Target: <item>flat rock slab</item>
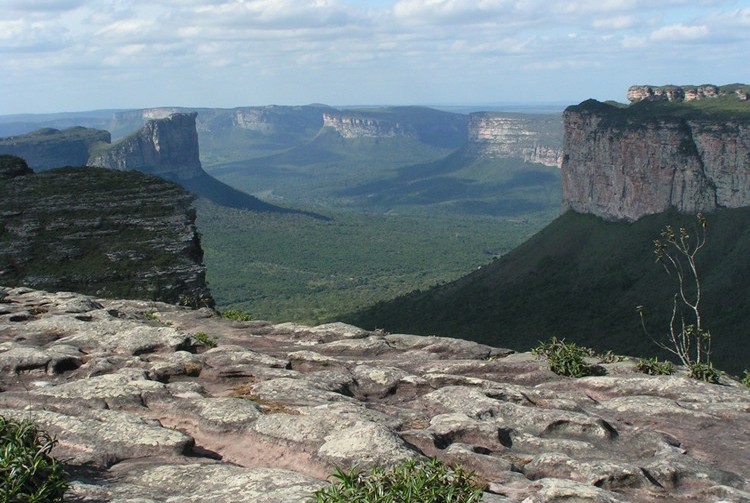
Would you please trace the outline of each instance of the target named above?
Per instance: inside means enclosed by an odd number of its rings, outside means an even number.
[[[304,502],[326,483],[334,468],[388,466],[413,457],[430,456],[474,470],[489,502],[653,502],[750,501],[750,390],[725,377],[720,385],[696,382],[679,373],[673,376],[647,376],[636,372],[632,359],[605,367],[609,375],[573,379],[557,376],[532,355],[454,339],[368,331],[341,323],[317,326],[228,321],[208,309],[192,310],[156,302],[96,299],[82,295],[0,287],[0,416],[33,420],[60,440],[54,452],[72,475],[71,499],[83,502]],[[201,331],[217,344],[214,349],[195,337]]]

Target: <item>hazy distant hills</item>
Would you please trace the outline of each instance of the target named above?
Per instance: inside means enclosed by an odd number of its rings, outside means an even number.
[[[165,118],[174,113],[197,112],[196,123],[200,146],[200,160],[206,172],[237,189],[272,203],[288,206],[382,212],[438,211],[455,214],[516,215],[541,211],[555,211],[559,206],[560,183],[555,156],[561,151],[562,127],[560,114],[457,113],[422,107],[401,107],[338,109],[324,105],[271,106],[225,109],[164,107],[140,110],[38,116],[39,125],[59,125],[79,121],[78,125],[106,129],[115,141],[139,129],[150,120]],[[29,127],[34,116],[0,117],[0,132]]]

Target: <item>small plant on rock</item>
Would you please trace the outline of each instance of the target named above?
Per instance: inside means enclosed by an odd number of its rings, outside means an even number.
[[[347,471],[337,468],[332,476],[339,481],[330,486],[315,492],[313,501],[317,503],[347,503],[351,502],[376,503],[479,503],[482,497],[482,488],[475,482],[473,473],[464,471],[460,466],[449,468],[437,459],[432,458],[428,460],[417,460],[411,459],[389,469],[375,467],[368,474],[354,469]]]
[[[744,376],[742,380],[741,381],[743,385],[749,388],[750,388],[750,370],[744,370]]]
[[[56,442],[51,436],[41,430],[34,424],[28,421],[16,421],[0,416],[0,477],[2,481],[0,488],[0,500],[6,502],[61,502],[68,487],[66,480],[67,475],[63,468],[50,453]]]
[[[216,339],[210,336],[205,332],[201,331],[193,335],[194,338],[209,348],[213,348],[217,347],[217,343]]]
[[[653,338],[646,328],[643,313],[643,306],[637,307],[643,329],[648,336],[661,348],[675,355],[688,370],[691,377],[709,382],[718,382],[720,373],[714,368],[711,359],[711,333],[705,327],[700,310],[702,292],[696,257],[699,251],[705,246],[707,223],[706,218],[699,212],[693,237],[685,226],[676,231],[669,224],[661,232],[661,239],[654,240],[654,252],[657,262],[661,263],[668,275],[675,277],[677,290],[673,298],[673,308],[669,324],[668,345]]]
[[[666,361],[659,362],[658,357],[655,357],[647,359],[640,358],[636,367],[639,371],[649,375],[669,375],[673,374],[675,370],[672,362]]]
[[[254,318],[250,314],[242,311],[233,309],[229,309],[221,313],[222,318],[237,321],[250,321]]]
[[[546,358],[549,364],[550,370],[559,375],[577,378],[592,375],[593,371],[592,366],[585,362],[585,358],[590,357],[595,355],[595,351],[590,348],[579,346],[574,343],[568,343],[563,339],[558,339],[554,336],[547,342],[542,342],[536,347],[531,350],[538,358]]]

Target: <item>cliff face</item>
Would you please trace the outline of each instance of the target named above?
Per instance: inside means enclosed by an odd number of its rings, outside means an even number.
[[[735,208],[750,205],[750,119],[745,115],[713,117],[705,114],[671,115],[667,112],[649,115],[647,107],[623,109],[589,100],[577,106],[568,108],[564,114],[564,156],[562,166],[563,208],[582,213],[590,213],[609,220],[635,220],[645,215],[659,213],[673,207],[681,212],[692,213],[724,207]]]
[[[418,107],[397,107],[383,109],[360,111],[340,111],[331,109],[323,112],[323,127],[331,128],[345,139],[364,138],[384,139],[391,138],[405,138],[440,147],[459,147],[465,143],[467,138],[467,116],[459,114]]]
[[[40,129],[24,135],[0,138],[0,154],[13,155],[23,158],[32,169],[43,170],[69,165],[82,165],[86,163],[91,148],[100,143],[109,143],[111,139],[110,133],[102,130],[80,127],[73,127],[63,130],[48,128]]]
[[[468,127],[469,148],[479,157],[494,158],[518,157],[527,162],[539,163],[548,166],[560,167],[562,160],[562,128],[560,115],[546,116],[513,115],[494,113],[474,113],[469,116]]]
[[[639,85],[631,86],[628,90],[627,97],[630,102],[639,102],[645,100],[654,100],[658,101],[663,100],[671,102],[678,102],[700,100],[717,98],[723,96],[735,96],[743,101],[747,101],[750,97],[750,86],[739,84],[724,86],[719,86],[708,84],[695,86],[677,86],[673,85],[661,86]]]
[[[389,121],[361,115],[349,115],[342,113],[323,113],[323,126],[331,128],[337,132],[344,138],[384,138],[403,137],[417,139],[418,135],[416,130],[412,125]]]
[[[195,213],[191,206],[194,196],[174,183],[133,171],[123,172],[92,168],[65,168],[5,180],[0,186],[0,284],[23,285],[52,290],[69,290],[103,296],[150,299],[194,305],[213,303],[205,281],[205,268],[202,263],[203,255],[195,225]]]
[[[135,170],[179,180],[188,180],[203,175],[199,155],[198,137],[196,127],[196,119],[197,113],[174,113],[165,118],[149,120],[143,128],[101,152],[92,154],[86,164],[120,170]]]

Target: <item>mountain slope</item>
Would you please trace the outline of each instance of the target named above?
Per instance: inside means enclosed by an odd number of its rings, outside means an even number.
[[[553,336],[588,345],[600,350],[647,356],[657,354],[657,348],[641,330],[635,306],[644,305],[647,325],[653,334],[666,334],[674,289],[673,281],[653,259],[652,242],[665,225],[685,222],[691,226],[693,217],[672,212],[646,217],[634,223],[608,222],[593,216],[568,212],[507,255],[454,282],[424,291],[417,291],[345,317],[344,321],[370,328],[378,327],[389,331],[450,336],[524,350]],[[750,353],[750,230],[746,224],[750,216],[750,207],[718,211],[709,215],[708,243],[698,260],[704,288],[703,313],[708,327],[714,334],[714,356],[719,368],[733,373],[747,367],[746,355]]]

